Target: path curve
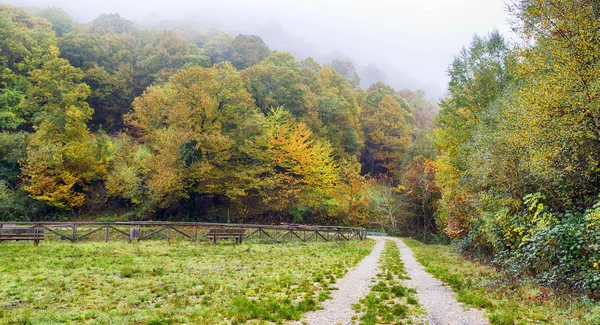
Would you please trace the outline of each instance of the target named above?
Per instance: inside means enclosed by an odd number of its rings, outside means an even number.
[[[457,302],[454,294],[448,286],[425,271],[423,267],[414,257],[410,248],[400,240],[396,238],[386,238],[396,242],[400,251],[401,258],[404,264],[410,280],[405,280],[406,285],[417,290],[417,297],[420,304],[427,313],[424,321],[430,325],[488,325],[489,323],[483,314],[483,310],[473,309],[465,309],[461,303]]]
[[[358,303],[360,299],[367,295],[372,284],[371,279],[376,276],[378,269],[378,260],[384,248],[385,241],[381,238],[373,237],[369,237],[376,241],[375,246],[369,255],[362,260],[359,264],[336,283],[337,290],[332,290],[331,299],[324,301],[321,306],[325,309],[307,313],[303,316],[302,320],[289,323],[295,325],[303,324],[316,325],[335,325],[340,324],[344,325],[351,324],[351,320],[354,313],[352,309],[352,305]]]

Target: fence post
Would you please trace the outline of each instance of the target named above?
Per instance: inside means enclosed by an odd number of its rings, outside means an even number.
[[[130,238],[129,240],[130,242],[136,239],[139,239],[140,235],[139,225],[138,228],[130,228]]]

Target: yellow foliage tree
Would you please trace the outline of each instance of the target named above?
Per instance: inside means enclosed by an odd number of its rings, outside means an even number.
[[[524,40],[516,52],[515,71],[522,81],[517,96],[520,100],[519,104],[523,109],[517,112],[524,126],[517,136],[521,146],[527,149],[533,174],[543,186],[552,189],[546,192],[555,206],[575,208],[583,206],[590,208],[599,190],[598,175],[600,168],[600,43],[598,36],[600,28],[600,7],[597,1],[588,0],[578,1],[559,0],[555,1],[533,0],[516,1],[511,8],[517,19],[516,29]]]
[[[260,138],[264,132],[264,118],[254,106],[239,74],[229,63],[222,63],[211,68],[191,67],[173,76],[167,84],[150,88],[134,102],[134,111],[126,117],[132,135],[146,146],[151,153],[145,164],[148,174],[149,198],[162,207],[166,207],[180,199],[188,197],[190,191],[209,194],[224,195],[233,200],[245,195],[261,181],[256,175],[265,165],[258,162],[261,158],[253,155],[260,154]]]
[[[320,140],[313,140],[311,130],[302,122],[295,125],[289,118],[285,119],[282,109],[277,109],[269,118],[270,123],[269,150],[270,162],[272,169],[271,183],[264,198],[266,202],[270,202],[277,209],[283,210],[291,208],[294,204],[304,204],[315,208],[332,197],[339,181],[339,168],[333,157],[333,150],[327,142]]]
[[[29,109],[39,112],[35,127],[36,131],[31,137],[27,151],[27,157],[23,163],[24,188],[33,198],[45,201],[49,204],[64,209],[70,209],[81,206],[85,200],[85,192],[89,184],[94,180],[103,178],[107,170],[112,149],[112,143],[103,135],[91,136],[86,124],[91,118],[93,111],[85,101],[90,91],[88,86],[80,82],[83,73],[78,69],[73,67],[64,59],[54,58],[44,64],[43,68],[35,70],[31,73],[31,85],[25,104]]]

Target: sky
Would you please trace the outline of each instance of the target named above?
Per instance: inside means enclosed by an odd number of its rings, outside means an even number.
[[[354,61],[358,71],[370,64],[374,64],[387,75],[386,81],[396,88],[425,88],[431,96],[439,98],[445,90],[448,79],[446,72],[448,66],[464,45],[468,45],[474,34],[485,35],[497,28],[507,38],[511,37],[504,0],[271,0],[198,0],[194,1],[176,0],[161,1],[143,0],[7,0],[10,4],[28,7],[58,6],[64,9],[80,22],[88,22],[101,13],[117,13],[128,19],[148,23],[163,21],[184,21],[200,29],[216,28],[234,35],[238,33],[256,34],[262,37],[272,49],[291,52],[298,57],[311,56],[322,62],[337,57],[347,57]]]

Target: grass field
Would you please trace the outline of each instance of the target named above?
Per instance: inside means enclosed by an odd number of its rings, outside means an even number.
[[[372,250],[373,240],[361,241],[295,244],[221,244],[214,246],[207,244],[182,241],[169,244],[163,241],[98,243],[94,242],[72,244],[66,243],[46,242],[35,248],[31,243],[3,243],[0,247],[0,324],[170,324],[190,323],[197,324],[264,324],[279,323],[287,319],[299,319],[303,312],[316,309],[319,302],[329,297],[329,286],[346,273],[347,268],[355,265]]]
[[[485,308],[491,323],[495,325],[530,324],[600,324],[600,304],[592,302],[582,298],[568,298],[556,296],[549,288],[544,288],[527,281],[516,283],[502,277],[502,273],[494,269],[460,257],[452,246],[442,245],[426,245],[414,240],[408,239],[404,242],[412,249],[417,260],[424,265],[425,269],[439,279],[450,285],[457,294],[457,300],[471,306]]]

